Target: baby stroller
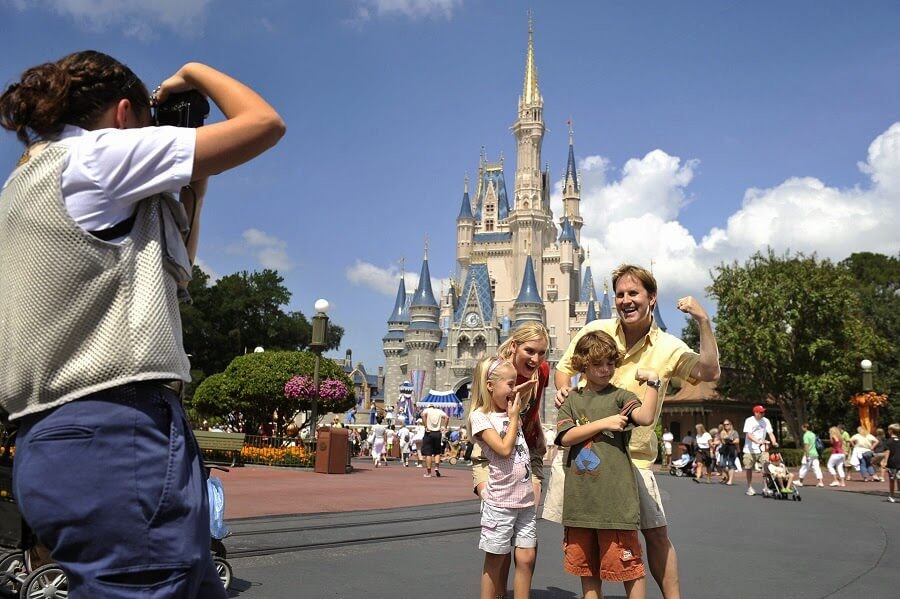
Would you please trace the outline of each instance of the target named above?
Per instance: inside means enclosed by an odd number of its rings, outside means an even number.
[[[682,454],[681,458],[674,460],[670,466],[670,475],[680,477],[689,476],[693,476],[694,461],[693,457],[687,454]]]
[[[233,570],[227,559],[227,552],[222,540],[231,534],[224,522],[224,492],[220,479],[210,476],[212,468],[228,473],[229,468],[223,467],[206,465],[207,486],[209,498],[210,518],[211,550],[218,577],[227,591],[230,587],[233,576]]]
[[[798,488],[794,485],[790,483],[790,488],[786,489],[780,487],[770,471],[769,465],[782,465],[781,456],[778,452],[769,454],[769,462],[763,464],[763,476],[764,484],[762,493],[764,497],[771,497],[775,499],[779,499],[797,501],[802,501]],[[790,480],[792,480],[791,474],[788,474]]]

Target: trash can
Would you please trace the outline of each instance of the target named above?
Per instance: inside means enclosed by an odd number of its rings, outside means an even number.
[[[335,474],[345,474],[349,455],[349,431],[344,428],[337,428],[325,427],[318,430],[316,447],[315,466],[314,471],[318,473]]]

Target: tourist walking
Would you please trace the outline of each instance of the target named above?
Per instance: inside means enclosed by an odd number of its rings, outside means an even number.
[[[739,434],[734,428],[730,420],[725,420],[722,425],[722,429],[719,434],[720,444],[720,466],[723,476],[722,482],[727,485],[732,485],[736,466],[736,462],[738,454]]]
[[[387,442],[386,433],[387,428],[383,423],[384,417],[380,414],[376,416],[376,424],[372,427],[371,438],[371,448],[372,456],[375,468],[387,465],[386,458],[386,446]]]
[[[429,479],[432,475],[432,465],[435,477],[442,477],[439,469],[443,450],[443,431],[449,421],[448,415],[433,404],[429,404],[427,408],[422,411],[422,418],[425,429],[421,452],[425,459],[426,471],[424,477]]]
[[[845,473],[844,469],[845,451],[844,441],[842,437],[842,432],[839,427],[834,426],[829,429],[829,439],[832,450],[832,452],[827,463],[827,469],[834,479],[828,486],[835,487],[845,487]]]
[[[614,338],[624,361],[616,371],[612,384],[638,394],[644,391],[634,377],[639,368],[649,369],[659,374],[664,386],[658,395],[665,397],[665,383],[674,376],[692,383],[718,380],[720,372],[716,342],[708,314],[693,297],[683,297],[676,302],[676,307],[691,317],[698,326],[700,354],[693,352],[683,341],[661,330],[652,317],[657,300],[657,283],[652,273],[638,266],[622,265],[613,272],[612,279],[618,319],[603,319],[590,322],[576,334],[557,366],[554,378],[557,389],[556,404],[561,406],[571,389],[571,378],[575,373],[571,366],[571,356],[579,337],[591,331],[602,330]],[[629,446],[632,464],[637,468],[637,480],[640,499],[641,528],[647,548],[647,561],[651,572],[665,599],[677,599],[681,596],[676,552],[669,538],[666,516],[652,468],[658,453],[655,429],[651,427],[636,427],[632,433]],[[565,481],[562,475],[558,483],[553,476],[545,500],[545,517],[558,511],[558,506],[547,506],[551,499],[559,496],[553,487]]]
[[[520,422],[521,396],[523,391],[534,386],[537,381],[532,379],[516,386],[516,368],[505,358],[495,357],[478,361],[473,374],[472,403],[468,420],[471,436],[475,440],[488,463],[489,479],[482,493],[481,536],[478,547],[485,552],[481,581],[481,599],[492,599],[506,594],[506,578],[502,578],[502,568],[505,556],[515,547],[516,564],[513,589],[516,599],[529,597],[535,561],[537,543],[534,488],[531,482],[530,457]]]
[[[888,501],[892,503],[896,502],[895,493],[895,486],[899,475],[900,477],[900,424],[894,423],[888,426],[888,433],[886,439],[886,452],[887,450],[886,463],[887,471],[889,479],[889,492]]]
[[[801,460],[801,465],[795,485],[801,487],[807,473],[811,468],[816,478],[818,487],[824,487],[822,471],[819,462],[820,456],[819,450],[820,442],[814,432],[811,431],[807,422],[801,425],[803,431],[802,440],[804,455]]]
[[[709,470],[711,463],[711,436],[702,423],[695,424],[696,438],[695,436],[697,448],[694,455],[696,467],[693,479],[694,483],[699,483],[703,478],[705,473],[706,483],[710,483],[710,475]]]
[[[662,436],[664,454],[663,461],[663,466],[667,468],[671,466],[673,449],[674,435],[668,428],[664,428]]]
[[[754,469],[758,466],[763,469],[768,459],[768,450],[767,445],[771,444],[774,448],[778,446],[771,423],[764,415],[766,410],[761,404],[753,407],[753,415],[746,419],[743,428],[745,439],[743,458],[743,467],[745,471],[747,486],[746,495],[751,496],[756,494],[752,484]]]
[[[872,463],[874,455],[874,448],[878,443],[878,439],[869,432],[867,428],[861,425],[857,429],[857,433],[850,438],[850,443],[855,453],[855,458],[858,463],[858,469],[861,474],[863,482],[873,482],[875,479],[875,471]]]

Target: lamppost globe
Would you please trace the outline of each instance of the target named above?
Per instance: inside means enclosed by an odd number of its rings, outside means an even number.
[[[254,349],[254,353],[262,353],[264,352],[264,348],[262,346],[258,346]]]
[[[316,311],[321,313],[326,314],[330,308],[330,305],[328,301],[324,299],[319,299],[315,301],[314,307]]]
[[[860,368],[861,366],[862,370],[867,371],[871,370],[873,365],[872,361],[868,359],[863,359],[860,363]]]

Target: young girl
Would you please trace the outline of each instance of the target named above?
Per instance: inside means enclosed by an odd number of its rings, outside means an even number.
[[[386,428],[383,424],[383,416],[379,415],[376,418],[376,424],[372,430],[372,455],[375,467],[386,466],[387,464],[385,453],[386,445]]]
[[[515,544],[516,567],[514,581],[514,592],[517,599],[529,596],[536,553],[535,495],[531,480],[530,457],[520,424],[521,393],[536,383],[532,379],[516,387],[516,367],[505,359],[494,357],[478,361],[473,376],[472,403],[469,418],[469,432],[489,462],[488,483],[481,493],[483,500],[479,548],[486,552],[481,579],[481,599],[492,599],[505,596],[505,579],[500,579],[504,558]]]
[[[831,473],[834,479],[829,485],[830,487],[845,486],[844,455],[844,443],[840,429],[835,426],[829,429],[829,433],[832,452],[827,464],[828,471]]]

